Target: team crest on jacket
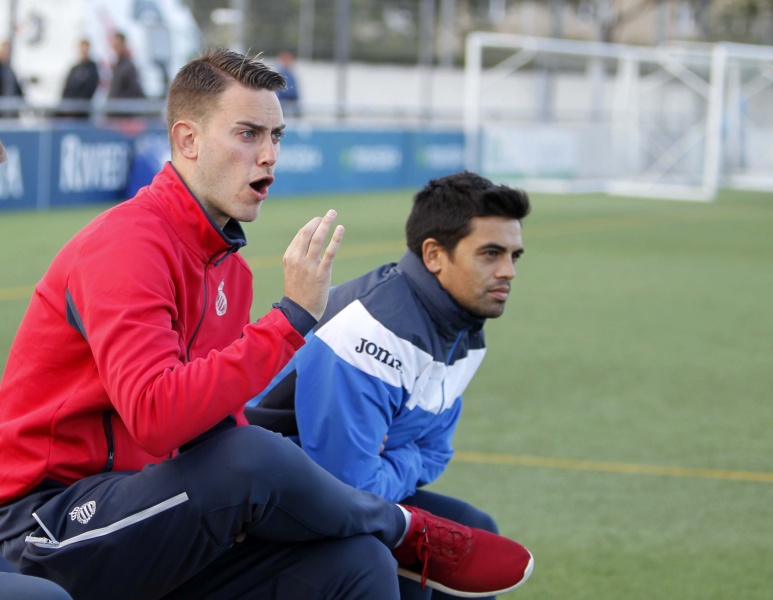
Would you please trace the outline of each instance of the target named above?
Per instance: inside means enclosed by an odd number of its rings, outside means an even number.
[[[228,302],[225,293],[223,292],[224,284],[224,280],[219,283],[218,289],[218,293],[216,299],[216,312],[218,316],[222,316],[227,312]]]
[[[87,502],[80,506],[76,507],[69,513],[71,520],[76,520],[83,525],[87,524],[94,515],[96,511],[96,502],[92,500]]]

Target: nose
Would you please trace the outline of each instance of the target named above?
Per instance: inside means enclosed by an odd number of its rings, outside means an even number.
[[[262,166],[271,166],[275,165],[278,159],[279,151],[279,143],[274,143],[274,140],[268,139],[260,145],[258,153],[258,164]]]
[[[497,277],[505,279],[509,281],[516,277],[516,273],[515,262],[506,258],[501,261],[499,268],[497,270]]]

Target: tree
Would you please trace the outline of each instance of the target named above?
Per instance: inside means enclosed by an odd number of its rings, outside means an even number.
[[[773,44],[773,0],[714,0],[708,10],[708,25],[713,38],[738,42]]]
[[[657,7],[659,0],[638,0],[633,3],[616,0],[564,0],[565,3],[575,6],[577,10],[589,14],[595,19],[597,27],[597,40],[604,42],[615,42],[615,33],[622,27],[649,11]]]

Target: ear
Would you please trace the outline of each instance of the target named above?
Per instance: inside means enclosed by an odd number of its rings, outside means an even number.
[[[187,159],[192,160],[196,159],[198,155],[198,148],[197,139],[198,127],[193,123],[186,121],[178,121],[173,126],[171,132],[171,138],[173,146],[177,153]]]
[[[422,244],[422,257],[425,267],[433,274],[438,275],[442,268],[446,253],[444,248],[438,241],[433,238],[426,238]]]

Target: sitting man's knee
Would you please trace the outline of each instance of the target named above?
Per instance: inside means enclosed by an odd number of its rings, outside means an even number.
[[[397,564],[389,549],[374,537],[367,535],[362,535],[344,539],[336,550],[337,554],[337,564],[347,563],[348,577],[351,581],[357,581],[363,590],[374,589],[387,590],[398,585],[396,576]]]

